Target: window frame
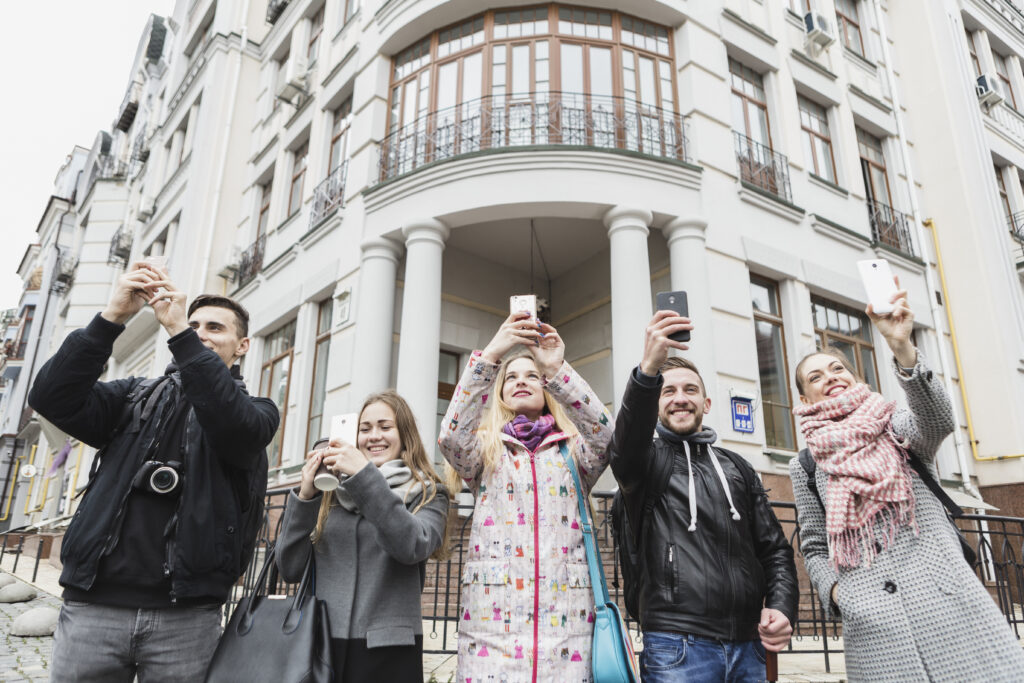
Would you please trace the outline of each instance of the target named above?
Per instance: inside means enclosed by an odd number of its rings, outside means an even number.
[[[308,166],[308,158],[309,144],[308,140],[296,147],[292,154],[292,167],[290,188],[288,210],[288,219],[301,211],[303,201],[304,181]],[[298,184],[298,196],[296,200],[296,184]]]
[[[976,48],[972,31],[965,26],[965,31],[968,47],[969,56],[974,66],[976,77],[980,77],[982,73],[981,67]]]
[[[994,164],[994,169],[997,182],[997,188],[1007,216],[1011,216],[1013,213],[1010,203],[1008,193],[1006,187],[1004,178],[1002,174],[1003,170],[1000,166]]]
[[[781,347],[782,366],[779,385],[785,390],[788,403],[783,404],[776,403],[765,398],[763,388],[760,392],[762,418],[765,432],[765,442],[767,447],[791,451],[797,450],[796,427],[792,411],[794,398],[790,383],[788,356],[786,341],[785,328],[778,282],[751,273],[749,284],[765,288],[775,301],[777,314],[752,308],[755,327],[755,344],[757,340],[756,327],[758,322],[769,324],[779,330],[779,343]],[[789,436],[793,439],[791,444],[770,443],[770,435],[775,435],[774,429],[769,430],[767,406],[782,408],[787,417],[789,426]],[[758,356],[758,380],[760,389],[761,381],[760,354],[755,350]]]
[[[283,463],[283,458],[291,384],[294,376],[294,355],[296,338],[296,320],[292,319],[264,337],[264,356],[260,368],[259,396],[274,399],[271,392],[274,382],[274,371],[281,360],[288,358],[288,377],[285,387],[283,405],[277,406],[280,413],[280,422],[278,430],[268,447],[271,452],[276,440],[278,450],[275,463],[272,453],[268,453],[271,468],[279,466]],[[271,345],[276,337],[288,337],[290,334],[290,344],[287,348],[272,356],[268,356]],[[266,386],[264,382],[265,375],[267,379]]]
[[[800,116],[801,130],[805,133],[808,139],[811,161],[814,168],[814,175],[833,183],[837,183],[838,179],[829,123],[827,108],[802,95],[797,95]],[[815,139],[822,141],[827,146],[830,177],[820,172],[820,168],[817,151],[817,147],[814,143]],[[805,113],[808,118],[817,118],[824,127],[824,134],[805,124],[804,119]],[[809,110],[813,107],[820,110],[820,115],[816,112]],[[806,111],[804,105],[810,105]]]
[[[753,142],[759,142],[753,134],[749,114],[748,103],[762,111],[764,115],[768,149],[774,151],[771,129],[771,118],[767,104],[767,91],[765,87],[763,75],[732,57],[728,57],[731,93],[743,103],[744,128],[743,135]],[[764,100],[758,100],[754,96],[735,86],[734,78],[738,78],[744,82],[752,85],[764,94]],[[749,78],[747,74],[752,74],[757,77],[756,81]],[[737,68],[734,71],[734,64]]]
[[[352,96],[350,95],[337,107],[332,111],[332,123],[328,154],[328,175],[338,168],[348,157],[349,135],[353,118],[352,107]],[[339,160],[335,164],[335,145],[338,140],[343,140],[343,144],[339,154]]]
[[[1008,103],[1016,112],[1018,110],[1013,89],[1012,82],[1009,76],[1009,67],[1007,63],[1008,58],[992,49],[992,58],[994,63],[997,76],[1002,82],[1007,95]]]
[[[836,0],[835,7],[837,21],[837,25],[844,47],[852,51],[862,58],[866,58],[859,14],[858,0],[846,0],[844,1],[849,3],[848,7],[853,13],[852,17],[843,12],[847,8],[843,6],[844,0],[840,0]],[[848,31],[851,27],[856,34],[857,38],[857,44],[855,48],[849,39]]]
[[[865,185],[865,192],[868,200],[883,204],[892,209],[893,207],[890,182],[888,177],[883,140],[858,126],[856,130],[858,149],[858,153],[861,164],[862,174]],[[880,200],[869,169],[874,169],[880,171],[885,181],[885,201]],[[882,161],[878,161],[863,153],[864,148],[869,148],[878,152]],[[877,148],[873,143],[877,142]]]
[[[266,182],[260,185],[261,194],[258,208],[256,238],[266,235],[269,224],[270,211],[273,187],[273,177]]]
[[[871,386],[874,391],[879,391],[880,378],[872,335],[870,321],[863,312],[817,295],[812,295],[811,299],[814,330],[816,348],[820,350],[826,346],[836,346],[830,342],[834,340],[844,344],[852,345],[858,350],[853,360],[853,364],[861,378]],[[864,336],[858,337],[840,332],[819,327],[815,307],[821,306],[849,316],[856,317],[860,323],[860,329],[864,331]],[[875,387],[868,382],[862,366],[862,356],[865,349],[870,351],[875,382]]]
[[[308,66],[312,66],[317,60],[317,54],[319,50],[319,43],[323,32],[324,22],[325,5],[322,5],[317,12],[310,16],[310,35],[308,40],[306,57]]]
[[[314,342],[314,348],[306,432],[306,449],[310,450],[314,441],[322,435],[323,427],[323,403],[319,413],[314,413],[318,373],[321,369],[321,359],[324,364],[322,368],[324,380],[324,391],[326,399],[326,374],[329,361],[333,322],[333,299],[329,298],[317,303],[317,330]],[[321,434],[316,435],[312,433],[313,423],[318,417],[320,420]],[[326,324],[324,322],[323,309],[327,309]]]

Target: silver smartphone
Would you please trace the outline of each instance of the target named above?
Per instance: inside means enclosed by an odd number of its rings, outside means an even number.
[[[884,258],[874,260],[861,260],[856,262],[868,301],[876,314],[882,315],[890,313],[895,309],[890,299],[898,290],[889,263]]]

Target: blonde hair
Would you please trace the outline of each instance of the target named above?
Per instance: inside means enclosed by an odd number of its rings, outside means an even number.
[[[508,367],[512,362],[521,358],[526,358],[534,362],[533,356],[527,351],[519,351],[504,359],[498,373],[490,407],[483,416],[476,435],[480,439],[483,464],[481,480],[489,476],[499,462],[505,450],[501,437],[504,426],[513,420],[518,415],[502,398],[503,389]],[[554,428],[569,437],[568,444],[571,456],[575,459],[576,455],[573,447],[579,432],[562,406],[544,389],[545,411],[554,417]],[[446,462],[445,469],[445,478],[450,490],[456,493],[462,490],[463,481],[457,472]]]
[[[367,396],[360,410],[360,420],[365,409],[374,403],[383,403],[393,410],[402,450],[400,456],[406,466],[411,470],[413,479],[418,483],[421,489],[420,499],[410,511],[414,514],[436,497],[439,487],[443,487],[444,483],[433,467],[419,433],[414,416],[408,404],[396,391],[390,389]],[[316,544],[320,540],[327,517],[332,507],[337,505],[335,496],[323,494],[315,528],[310,536],[312,543]],[[440,560],[446,560],[450,554],[449,545],[449,531],[446,512],[445,530],[441,545],[430,557]]]

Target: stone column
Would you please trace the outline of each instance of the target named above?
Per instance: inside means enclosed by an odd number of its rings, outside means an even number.
[[[713,393],[716,382],[716,369],[714,359],[711,323],[711,296],[708,279],[705,231],[707,227],[707,221],[699,217],[677,217],[662,229],[668,242],[670,257],[670,286],[673,291],[686,290],[690,317],[695,327],[691,335],[690,349],[682,355],[696,364],[705,383],[709,397]]]
[[[449,229],[437,219],[427,218],[411,222],[402,228],[406,241],[406,260],[399,349],[397,389],[409,404],[416,418],[422,439],[429,453],[433,453],[436,436],[436,413],[441,317],[442,256]]]
[[[648,210],[616,205],[605,214],[604,223],[608,230],[610,245],[612,334],[612,361],[614,405],[618,408],[631,371],[642,359],[645,328],[652,314],[650,276],[647,240],[652,213]]]
[[[355,332],[350,401],[350,407],[356,409],[366,396],[389,387],[394,325],[394,307],[397,267],[401,246],[388,238],[369,238],[360,245],[362,253],[356,307],[356,328]]]

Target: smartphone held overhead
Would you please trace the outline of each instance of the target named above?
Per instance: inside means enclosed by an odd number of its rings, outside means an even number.
[[[537,320],[537,297],[533,294],[525,294],[523,295],[512,295],[510,298],[510,313],[528,312],[533,320]]]
[[[883,315],[891,313],[894,309],[891,298],[898,290],[889,263],[884,258],[874,260],[861,260],[856,262],[865,290],[868,302],[872,307],[875,314]]]
[[[656,296],[656,306],[657,310],[668,310],[676,313],[682,317],[689,317],[687,295],[686,291],[674,291],[672,292],[659,292]],[[679,342],[689,342],[691,337],[689,330],[682,330],[669,335],[669,339]]]

